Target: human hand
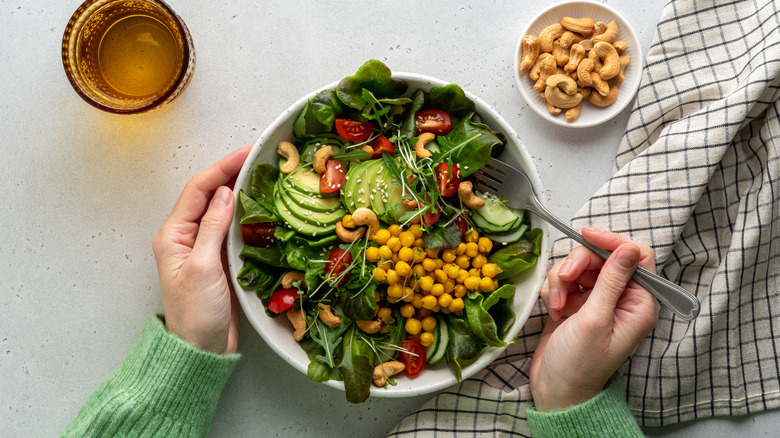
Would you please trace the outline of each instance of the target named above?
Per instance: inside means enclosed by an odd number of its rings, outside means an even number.
[[[233,217],[234,201],[231,189],[225,186],[238,174],[251,148],[245,147],[226,156],[187,183],[168,218],[154,238],[153,247],[158,269],[166,328],[194,346],[221,354],[237,351],[239,310],[233,291],[225,273],[222,245]]]
[[[563,260],[552,267],[541,289],[541,297],[550,314],[533,357],[530,372],[530,387],[536,407],[539,411],[560,410],[583,402],[600,393],[611,376],[640,342],[653,328],[657,321],[657,304],[655,298],[631,278],[638,265],[655,273],[654,252],[647,246],[638,244],[621,235],[584,227],[582,235],[591,244],[614,252],[606,261],[585,247],[577,247]]]

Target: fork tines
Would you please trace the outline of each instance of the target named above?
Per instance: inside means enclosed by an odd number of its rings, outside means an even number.
[[[484,193],[491,193],[496,194],[499,190],[507,174],[506,165],[498,160],[490,159],[487,164],[472,175],[477,183],[478,190]]]

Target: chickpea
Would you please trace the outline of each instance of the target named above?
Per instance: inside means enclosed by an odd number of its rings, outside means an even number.
[[[427,258],[426,259],[422,261],[422,267],[427,271],[434,271],[436,268],[436,264],[434,260],[435,259]]]
[[[484,277],[480,280],[479,285],[479,290],[482,292],[491,292],[495,289],[494,286],[492,278]]]
[[[415,295],[414,291],[412,289],[407,287],[408,288],[404,288],[404,294],[401,298],[404,302],[408,303],[412,303],[414,299]]]
[[[418,319],[422,321],[425,318],[432,315],[433,312],[431,310],[424,308],[422,308],[417,310],[416,314]]]
[[[455,251],[452,249],[445,249],[442,253],[441,257],[444,262],[446,263],[450,263],[454,261],[456,257]]]
[[[453,299],[448,308],[451,312],[455,313],[460,312],[464,309],[465,305],[465,304],[462,298],[457,298]]]
[[[400,260],[395,263],[395,270],[398,275],[402,277],[406,277],[411,271],[411,269],[410,265],[406,262],[402,260]]]
[[[438,297],[438,304],[443,308],[448,308],[452,302],[453,300],[453,296],[448,293],[446,293]]]
[[[421,238],[417,238],[414,242],[413,246],[421,248],[424,248],[425,245],[423,239]]]
[[[405,232],[401,232],[399,238],[402,246],[405,247],[412,247],[416,239],[412,233],[408,231],[403,231]]]
[[[469,277],[464,281],[463,286],[468,290],[476,290],[479,288],[480,284],[480,278],[478,277]]]
[[[422,324],[422,329],[427,332],[431,332],[436,329],[437,322],[436,318],[432,316],[428,316],[421,320]]]
[[[493,244],[491,240],[485,237],[480,237],[478,240],[478,245],[479,251],[484,253],[488,253],[492,250],[493,246]]]
[[[470,265],[470,259],[467,255],[463,254],[456,257],[455,264],[462,269],[468,269]]]
[[[401,227],[397,224],[393,224],[388,227],[388,230],[391,235],[392,236],[397,237],[400,235],[401,231]]]
[[[390,284],[394,284],[399,282],[400,281],[400,277],[398,273],[394,270],[390,269],[386,272],[387,276],[386,281]]]
[[[432,287],[430,293],[431,295],[435,296],[439,296],[443,294],[444,292],[444,285],[441,283],[435,283]]]
[[[433,278],[429,276],[424,276],[419,280],[420,287],[423,291],[430,292],[433,286],[434,282]]]
[[[439,269],[443,268],[444,262],[442,259],[438,258],[434,260],[436,264],[436,268]]]
[[[454,281],[450,280],[449,280],[445,283],[444,284],[444,293],[451,293],[454,291],[455,285]]]
[[[437,282],[442,283],[446,281],[447,281],[448,277],[446,273],[441,269],[436,269],[434,272],[433,277]]]
[[[414,260],[413,258],[414,263],[419,263],[423,261],[426,257],[426,253],[423,249],[419,247],[416,247],[413,249],[414,253]]]
[[[377,281],[381,283],[386,281],[387,279],[387,275],[386,271],[382,268],[378,267],[373,269],[373,276]]]
[[[382,260],[391,260],[393,253],[391,249],[386,245],[382,245],[379,249],[379,254]]]
[[[412,224],[408,229],[409,232],[411,232],[414,238],[417,239],[422,237],[423,233],[421,226],[418,224]]]
[[[456,265],[452,264],[444,266],[444,270],[447,275],[450,279],[456,279],[460,272],[460,268]]]
[[[354,228],[357,226],[356,225],[352,219],[352,215],[348,214],[344,215],[346,216],[343,216],[341,221],[343,226],[347,228]]]
[[[412,266],[412,271],[414,275],[418,278],[420,278],[426,275],[425,270],[422,265],[423,264],[416,264]]]
[[[461,255],[465,254],[466,248],[466,244],[462,242],[461,242],[455,250],[456,255],[460,256]]]
[[[487,263],[487,260],[484,255],[480,254],[478,255],[472,259],[472,266],[477,269],[481,269],[482,266],[486,263]]]
[[[420,335],[420,342],[424,347],[428,347],[433,344],[433,343],[435,339],[434,334],[429,332],[425,332]]]
[[[395,236],[391,236],[387,241],[387,245],[395,254],[399,251],[401,247],[401,243],[399,238]]]
[[[411,304],[404,304],[400,309],[401,315],[405,318],[409,318],[413,317],[415,313],[415,309],[413,305]]]
[[[466,243],[475,243],[478,241],[479,235],[477,231],[476,230],[472,230],[472,231],[466,234],[465,239]]]
[[[499,273],[497,264],[493,263],[485,263],[482,267],[481,271],[483,276],[485,277],[492,278],[494,277]]]
[[[453,291],[453,293],[457,298],[461,298],[467,295],[467,289],[464,285],[460,284],[457,284],[459,285],[456,285]]]
[[[392,308],[387,307],[383,307],[378,310],[377,315],[381,321],[385,323],[386,324],[390,324],[394,321]]]
[[[406,321],[405,325],[405,329],[407,333],[414,335],[420,333],[421,327],[421,322],[418,320],[414,318],[408,318]]]
[[[415,293],[413,299],[411,303],[415,308],[419,309],[423,307],[423,300],[422,302],[423,295],[418,293]]]
[[[372,263],[373,263],[377,262],[380,258],[380,252],[379,248],[375,247],[368,247],[365,252],[366,258],[366,260]]]
[[[415,253],[413,249],[408,247],[402,247],[399,251],[398,256],[400,260],[407,262],[412,262],[414,258]]]
[[[438,257],[439,251],[439,250],[430,249],[426,248],[425,251],[429,258],[435,259]]]
[[[456,278],[456,282],[462,284],[465,280],[465,279],[469,277],[469,272],[464,269],[460,269],[459,272],[458,276]]]
[[[403,294],[403,286],[399,283],[394,283],[396,284],[389,285],[387,288],[387,293],[388,297],[399,298],[401,298]]]
[[[431,310],[438,304],[438,298],[432,295],[427,295],[422,298],[422,300],[423,308]]]
[[[376,232],[376,233],[373,238],[373,240],[377,243],[381,245],[384,245],[387,241],[390,236],[391,238],[391,235],[389,231],[385,229],[381,229]]]
[[[481,270],[476,268],[470,268],[468,272],[470,277],[481,277]]]
[[[466,255],[471,258],[473,258],[477,256],[479,252],[479,248],[476,242],[468,242],[466,245],[465,255]]]

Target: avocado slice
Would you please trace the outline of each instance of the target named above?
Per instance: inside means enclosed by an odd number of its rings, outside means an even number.
[[[335,231],[335,224],[321,225],[311,224],[296,217],[285,204],[278,191],[274,199],[274,206],[278,215],[285,221],[288,227],[302,234],[308,235],[313,237],[319,235],[323,235],[331,233]]]
[[[305,194],[320,196],[327,198],[338,196],[338,192],[330,193],[322,193],[319,189],[320,175],[312,167],[303,167],[296,170],[285,178],[282,187],[286,190],[294,189]]]
[[[311,195],[300,192],[296,190],[291,189],[285,192],[294,202],[303,207],[310,209],[311,211],[324,212],[331,212],[341,208],[341,201],[337,198],[323,198],[316,195]]]
[[[372,160],[367,162],[363,172],[359,173],[359,178],[356,179],[355,184],[355,190],[353,194],[354,199],[355,209],[363,207],[366,208],[371,209],[371,200],[370,198],[372,185],[372,178],[376,180],[376,174],[373,169],[377,167],[378,160]]]
[[[401,201],[403,194],[403,187],[392,182],[395,179],[389,169],[385,169],[382,179],[388,184],[385,197],[385,213],[383,216],[382,220],[388,223],[397,223],[399,218],[413,209],[405,206]]]
[[[317,212],[312,210],[305,206],[302,206],[293,201],[291,197],[285,193],[281,193],[280,196],[281,201],[285,204],[292,215],[305,222],[313,225],[324,226],[335,224],[335,222],[341,220],[346,213],[344,209],[340,208],[331,212]]]
[[[356,192],[356,188],[357,181],[364,170],[368,162],[361,162],[350,167],[345,177],[345,181],[341,189],[342,198],[342,202],[347,209],[352,213],[356,208],[354,200],[354,195]]]
[[[379,163],[371,167],[366,171],[368,186],[366,189],[369,194],[369,197],[372,209],[379,218],[383,217],[385,215],[386,207],[385,201],[387,198],[388,183],[385,179],[385,164],[383,160],[379,159],[380,160],[373,160]]]

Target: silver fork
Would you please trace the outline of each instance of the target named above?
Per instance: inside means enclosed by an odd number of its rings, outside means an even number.
[[[505,163],[495,159],[490,159],[487,165],[472,175],[477,183],[477,187],[481,192],[494,194],[503,200],[507,200],[509,207],[528,210],[552,225],[571,238],[605,259],[609,257],[611,252],[594,246],[585,240],[582,235],[563,222],[546,209],[535,194],[531,181],[525,173]],[[639,267],[632,278],[647,289],[663,304],[684,320],[693,320],[699,314],[700,304],[696,297],[678,285],[643,268]]]

